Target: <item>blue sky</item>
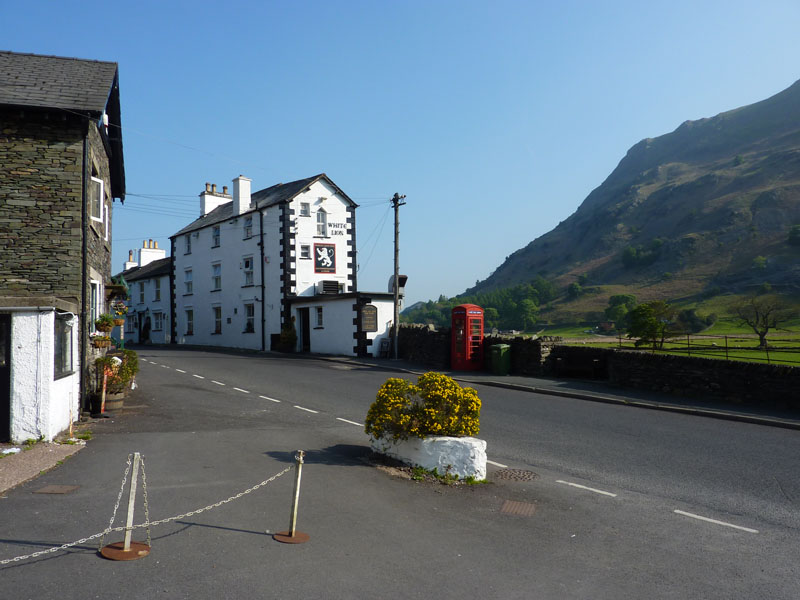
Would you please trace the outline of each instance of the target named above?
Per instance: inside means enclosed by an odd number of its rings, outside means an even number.
[[[227,186],[239,173],[252,178],[254,190],[324,172],[361,206],[357,213],[360,290],[384,291],[393,268],[391,196],[396,192],[407,195],[400,226],[401,272],[408,274],[407,302],[453,296],[487,277],[507,256],[567,218],[639,140],[673,131],[684,120],[703,118],[771,96],[800,79],[800,4],[796,0],[628,2],[335,1],[190,2],[141,0],[136,2],[0,1],[0,49],[119,62],[128,198],[114,213],[113,271],[120,271],[129,251],[151,237],[168,248],[168,237],[198,216],[198,196],[207,181]]]

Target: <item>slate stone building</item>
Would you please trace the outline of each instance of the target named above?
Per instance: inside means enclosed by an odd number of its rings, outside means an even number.
[[[110,292],[112,200],[125,200],[125,180],[117,63],[7,52],[0,52],[0,439],[52,438],[75,420],[92,384],[88,367],[93,362],[89,339],[97,315],[104,311]]]

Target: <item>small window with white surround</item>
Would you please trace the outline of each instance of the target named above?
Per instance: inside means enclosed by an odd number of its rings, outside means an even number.
[[[252,256],[244,257],[242,263],[243,267],[244,281],[243,286],[252,286],[254,283],[253,268],[254,262]]]
[[[192,244],[191,239],[192,233],[190,233],[185,236],[185,254],[191,254],[192,250]]]
[[[311,216],[310,203],[306,202],[301,202],[300,207],[300,216],[307,217]]]
[[[300,248],[300,259],[304,259],[309,260],[311,259],[311,254],[310,245],[301,245]]]
[[[254,333],[255,312],[254,303],[244,303],[245,315],[245,326],[244,333]]]
[[[154,301],[157,301],[156,302],[161,300],[161,282],[160,278],[156,278],[155,280],[154,278]]]
[[[212,307],[214,323],[214,334],[222,334],[222,310],[220,306]]]
[[[212,265],[212,291],[217,291],[221,290],[221,264],[217,263]]]
[[[243,231],[243,235],[244,239],[248,239],[252,237],[253,219],[252,215],[244,217]]]
[[[324,327],[323,326],[323,307],[319,306],[315,309],[316,314],[315,327],[320,328]]]
[[[316,214],[317,236],[327,237],[327,212],[323,209],[319,209]]]
[[[212,232],[212,247],[219,247],[220,245],[220,226],[214,226]]]
[[[153,331],[159,331],[163,330],[164,324],[164,313],[160,312],[154,312],[153,315],[154,320],[153,323]]]
[[[184,273],[184,294],[189,295],[193,293],[193,273],[191,269],[186,269]]]
[[[95,177],[91,177],[89,197],[90,205],[90,215],[92,220],[102,222],[104,218],[104,181]]]
[[[194,323],[193,318],[193,309],[185,309],[186,323],[186,330],[185,335],[193,335],[193,327]]]

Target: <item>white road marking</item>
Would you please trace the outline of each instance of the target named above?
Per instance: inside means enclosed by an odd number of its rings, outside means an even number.
[[[508,468],[508,466],[503,464],[492,461],[487,459],[487,463],[498,467],[501,468]]]
[[[169,366],[165,365],[159,365],[163,367],[161,368],[170,368]]]
[[[604,495],[612,497],[616,497],[618,495],[609,492],[592,488],[578,484],[565,481],[561,480],[557,480],[557,483],[559,483],[574,487],[585,490]]]
[[[280,403],[282,401],[280,400],[262,395],[259,395],[259,399],[260,398],[271,401],[276,403]]]
[[[226,384],[215,380],[211,380],[212,382],[213,383],[221,386],[225,386]]]
[[[754,529],[744,527],[721,521],[686,512],[678,510],[672,511],[677,514],[700,520],[723,526],[729,527],[751,533],[759,533],[759,531]]]
[[[314,410],[306,408],[296,405],[294,405],[295,408],[309,412],[313,413],[318,414],[319,411]]]
[[[346,419],[337,417],[336,419],[340,421],[354,425],[361,427],[363,426],[363,424]]]
[[[205,379],[205,377],[200,375],[194,374],[193,373],[193,377],[201,379]]]
[[[248,394],[250,394],[251,393],[247,390],[242,389],[240,388],[234,387],[233,389],[240,392]]]
[[[186,371],[185,370],[177,369],[178,368],[174,369],[178,372],[182,373],[186,373]]]

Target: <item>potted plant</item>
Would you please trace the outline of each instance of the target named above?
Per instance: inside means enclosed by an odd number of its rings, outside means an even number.
[[[103,313],[97,318],[95,322],[95,327],[98,331],[105,332],[109,332],[113,329],[114,325],[114,319],[112,315],[107,313]]]
[[[125,322],[125,316],[128,312],[128,308],[124,301],[118,300],[112,304],[114,319],[113,317],[113,322],[115,326],[123,326]]]
[[[365,419],[365,432],[369,435],[373,450],[411,465],[476,480],[483,480],[486,476],[486,441],[473,437],[478,434],[481,402],[475,389],[461,386],[451,378],[441,373],[429,372],[420,376],[416,385],[408,381],[397,378],[389,378],[378,391],[375,402],[371,406]]]
[[[111,344],[111,339],[109,336],[99,335],[92,335],[91,338],[92,345],[97,348],[108,348]]]

